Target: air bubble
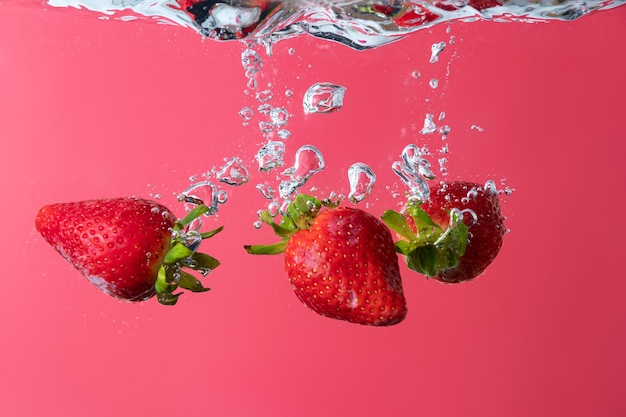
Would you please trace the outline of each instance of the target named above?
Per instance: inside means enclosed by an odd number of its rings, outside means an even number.
[[[376,180],[376,176],[371,167],[363,163],[354,163],[348,170],[348,175],[350,187],[350,192],[348,197],[351,202],[356,204],[362,201],[370,195],[375,184]]]
[[[318,113],[328,113],[338,111],[342,106],[346,89],[345,87],[329,83],[318,83],[311,86],[306,92],[304,97],[303,104],[305,114]]]
[[[243,164],[238,158],[234,157],[227,162],[216,175],[217,179],[221,182],[231,185],[239,186],[248,182],[250,177],[247,168]]]

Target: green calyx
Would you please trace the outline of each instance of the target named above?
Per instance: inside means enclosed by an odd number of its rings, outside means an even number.
[[[259,218],[262,222],[271,226],[277,236],[283,239],[277,243],[266,245],[245,245],[244,248],[248,253],[258,255],[273,255],[283,253],[288,240],[290,236],[299,231],[309,229],[314,219],[319,213],[322,206],[330,207],[332,203],[325,201],[321,201],[314,197],[302,194],[299,194],[288,206],[279,223],[276,223],[274,219],[267,210],[261,212]]]
[[[211,237],[222,231],[223,226],[208,232],[200,233],[192,230],[188,230],[188,226],[199,217],[209,211],[208,207],[202,204],[197,206],[182,219],[177,220],[173,227],[171,244],[170,249],[166,254],[158,272],[155,288],[158,301],[164,305],[175,305],[182,292],[174,293],[178,289],[185,289],[194,292],[207,292],[209,288],[204,287],[200,280],[184,269],[189,269],[195,271],[204,276],[220,265],[219,261],[209,255],[195,251],[202,241]]]
[[[409,201],[404,214],[388,209],[381,217],[386,224],[402,238],[395,244],[397,252],[404,255],[408,268],[429,277],[437,276],[441,271],[458,266],[460,259],[465,252],[468,236],[468,227],[463,223],[461,213],[454,209],[450,213],[450,221],[448,227],[444,230],[430,218],[428,214],[420,208],[421,202],[417,201]],[[413,228],[407,222],[408,216],[414,224]]]

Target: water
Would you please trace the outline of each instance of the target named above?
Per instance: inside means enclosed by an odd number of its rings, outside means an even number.
[[[306,34],[330,41],[335,41],[356,49],[367,49],[391,43],[410,34],[444,22],[457,20],[468,21],[487,19],[496,22],[536,22],[554,20],[571,21],[586,15],[593,11],[610,9],[623,4],[625,0],[573,0],[536,2],[531,0],[481,2],[477,1],[399,1],[381,2],[334,0],[329,1],[299,0],[276,1],[240,0],[235,1],[161,0],[48,0],[48,4],[55,7],[83,8],[99,13],[103,18],[126,20],[145,20],[181,25],[192,29],[213,40],[253,39],[264,43],[270,52],[272,44],[283,39]],[[259,69],[254,56],[247,56],[242,62],[251,75]],[[431,62],[435,62],[446,44],[439,43],[433,46]]]
[[[192,17],[173,9],[182,22],[136,14],[130,7],[112,15],[49,6],[44,11],[39,0],[0,0],[0,84],[3,194],[0,209],[5,219],[5,297],[1,306],[7,343],[1,345],[3,411],[6,415],[125,416],[135,415],[314,416],[324,415],[473,417],[550,415],[609,416],[623,409],[624,337],[623,223],[618,218],[589,228],[580,215],[618,209],[626,180],[623,168],[623,93],[626,89],[623,32],[626,8],[588,14],[573,22],[516,23],[513,18],[433,21],[421,29],[392,33],[382,46],[357,52],[347,43],[315,37],[304,31],[276,32],[268,55],[258,27],[240,41],[220,42],[198,32]],[[376,215],[389,208],[399,209],[414,183],[469,178],[502,198],[509,229],[502,252],[483,278],[464,286],[446,287],[401,270],[410,311],[403,325],[388,329],[361,328],[321,318],[302,307],[291,291],[280,257],[247,257],[241,245],[280,241],[264,223],[259,231],[252,227],[260,208],[276,215],[284,206],[278,185],[292,178],[285,172],[296,164],[295,152],[306,144],[316,146],[326,164],[295,191],[327,197],[350,206],[348,168],[363,162],[377,175],[371,193],[355,205]],[[204,229],[224,225],[224,231],[200,247],[223,263],[205,278],[211,292],[186,298],[173,310],[149,303],[131,305],[115,302],[82,279],[33,232],[33,214],[44,203],[102,196],[149,194],[181,215],[194,200],[177,202],[176,195],[205,180],[213,186],[187,192],[219,209],[214,215],[201,218]],[[337,112],[303,114],[305,90],[320,81],[347,87],[343,106]],[[251,178],[240,186],[218,181],[218,174],[233,157],[238,157]],[[174,386],[184,390],[184,401],[145,401]],[[243,50],[254,50],[261,61],[246,70],[239,61]],[[287,124],[277,127],[270,114],[274,108],[288,111]],[[432,45],[443,41],[447,46],[431,64]],[[255,93],[270,89],[272,99],[261,103]],[[420,134],[428,114],[436,129]],[[253,110],[247,126],[239,111],[244,107]],[[310,395],[320,389],[331,394],[315,402]],[[130,6],[158,9],[158,3],[125,3]],[[410,179],[406,184],[392,169],[393,164]],[[272,123],[272,132],[261,132],[260,121]],[[419,177],[427,173],[426,159],[435,180]],[[464,212],[463,221],[472,222],[472,213]],[[293,132],[286,140],[279,131]]]

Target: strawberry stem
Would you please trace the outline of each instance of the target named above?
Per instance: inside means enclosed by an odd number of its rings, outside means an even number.
[[[283,253],[287,242],[290,236],[299,231],[309,229],[314,219],[319,213],[322,206],[329,206],[331,203],[324,202],[314,197],[303,194],[299,194],[287,207],[281,219],[280,224],[277,224],[271,214],[266,210],[260,213],[259,218],[262,222],[269,225],[273,229],[275,234],[283,239],[279,242],[267,245],[244,245],[244,248],[248,253],[258,255],[273,255]]]
[[[170,249],[166,254],[162,264],[159,269],[155,286],[158,301],[164,305],[175,305],[182,292],[174,293],[179,287],[194,292],[205,292],[210,289],[203,286],[200,280],[183,269],[187,268],[196,271],[205,276],[220,265],[219,261],[207,254],[195,251],[202,241],[211,237],[222,231],[223,227],[202,233],[186,230],[196,219],[210,210],[206,205],[200,204],[195,207],[182,219],[177,220],[173,228]]]
[[[465,251],[468,235],[468,227],[463,223],[461,213],[454,209],[449,213],[450,219],[448,227],[444,230],[432,220],[430,216],[419,206],[423,203],[417,201],[409,201],[403,214],[388,209],[381,217],[386,224],[402,238],[396,242],[396,252],[404,255],[408,268],[429,277],[437,276],[440,272],[457,266]],[[413,223],[414,228],[408,223],[407,218]]]

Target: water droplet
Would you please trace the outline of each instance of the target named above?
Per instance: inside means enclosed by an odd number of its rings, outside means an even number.
[[[376,176],[371,167],[363,163],[355,163],[348,168],[348,175],[350,187],[350,192],[348,196],[349,200],[354,203],[358,203],[362,201],[370,195],[376,181]]]
[[[329,83],[318,83],[311,86],[306,92],[304,97],[303,104],[305,114],[318,113],[329,113],[339,110],[342,106],[346,88],[341,86],[336,85]]]
[[[290,55],[294,55],[296,51],[295,48],[291,47],[293,48],[289,48],[288,50],[288,54]]]
[[[433,78],[429,82],[429,86],[433,89],[434,89],[438,88],[439,82],[438,80]]]
[[[413,79],[418,79],[421,75],[420,71],[416,70],[415,70],[411,72],[411,77],[415,78]]]
[[[259,170],[265,172],[269,171],[272,169],[283,165],[284,161],[283,161],[285,149],[285,143],[278,141],[269,141],[268,143],[258,150],[256,157],[259,164]]]
[[[475,130],[477,130],[479,132],[483,132],[484,130],[483,128],[477,125],[473,124],[472,124],[470,128],[470,129]]]
[[[290,89],[287,89],[285,92],[285,96],[288,97],[292,97],[294,95],[294,91]]]
[[[265,102],[270,100],[273,98],[273,94],[271,90],[267,89],[257,93],[256,96],[255,96],[258,101]]]
[[[262,227],[263,223],[261,220],[258,220],[253,223],[253,227],[256,229],[260,229]]]
[[[284,171],[282,175],[288,175],[291,179],[281,182],[279,186],[279,193],[282,198],[286,198],[292,194],[299,188],[314,174],[320,171],[325,167],[325,163],[322,154],[315,146],[309,145],[305,145],[297,150],[295,157],[296,160],[294,166]]]
[[[286,109],[282,108],[272,108],[269,113],[273,124],[276,126],[282,126],[286,124],[289,118],[289,114]]]
[[[239,112],[239,114],[244,121],[248,121],[251,120],[254,114],[253,110],[252,109],[248,107],[243,107]]]
[[[234,185],[238,186],[247,183],[249,180],[249,174],[246,168],[238,158],[234,157],[226,163],[216,175],[217,179],[220,181],[230,185]]]
[[[431,52],[430,63],[434,63],[438,62],[439,56],[444,50],[446,46],[446,42],[438,42],[440,43],[436,43],[431,46]]]

